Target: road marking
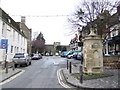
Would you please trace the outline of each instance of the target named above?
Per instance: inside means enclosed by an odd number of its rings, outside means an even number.
[[[24,70],[21,71],[21,72],[13,76],[6,80],[2,82],[0,82],[0,85],[6,84],[7,83],[19,76],[26,71]]]
[[[71,87],[65,84],[64,83],[62,80],[62,78],[60,74],[60,71],[63,69],[59,69],[57,72],[58,81],[63,87],[67,88],[71,88]]]

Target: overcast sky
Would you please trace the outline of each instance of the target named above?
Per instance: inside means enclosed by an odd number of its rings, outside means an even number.
[[[61,42],[62,45],[68,45],[70,41],[74,36],[74,35],[75,34],[67,36],[71,30],[70,24],[69,24],[67,20],[69,18],[66,16],[58,16],[61,15],[72,15],[75,10],[82,0],[0,0],[1,1],[0,5],[2,9],[12,17],[16,22],[20,22],[21,21],[21,17],[19,15],[26,16],[26,25],[33,30],[31,31],[34,32],[42,32],[46,41],[46,44],[53,44],[53,42]],[[51,15],[55,15],[55,17],[50,17]],[[19,16],[12,16],[14,15],[18,15]],[[118,1],[120,0],[116,0]],[[46,17],[47,16],[49,17]]]
[[[16,22],[20,22],[21,20],[19,15],[28,16],[26,18],[26,25],[33,30],[31,31],[34,32],[42,32],[46,41],[46,44],[53,44],[53,42],[61,42],[62,45],[68,45],[72,37],[73,39],[74,35],[72,35],[68,36],[68,35],[71,30],[70,26],[67,20],[68,17],[67,16],[58,16],[60,15],[71,15],[75,11],[76,7],[80,2],[82,0],[1,0],[1,8],[13,18]],[[59,15],[54,17],[49,17],[52,15]],[[12,16],[14,15],[18,15],[19,16]],[[49,16],[48,17],[43,17],[45,16]]]

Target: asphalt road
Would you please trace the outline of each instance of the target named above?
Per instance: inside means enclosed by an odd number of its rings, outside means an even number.
[[[57,71],[58,69],[66,67],[67,58],[66,60],[66,58],[62,58],[58,56],[44,56],[42,59],[38,60],[34,60],[32,61],[32,65],[31,65],[27,67],[20,67],[18,68],[22,69],[26,71],[18,77],[11,81],[3,85],[2,84],[2,88],[65,88],[61,86],[58,81],[57,76]],[[72,58],[71,61],[73,61]]]

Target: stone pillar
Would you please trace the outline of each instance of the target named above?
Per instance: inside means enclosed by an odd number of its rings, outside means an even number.
[[[93,33],[93,31],[91,31],[91,32],[88,36],[84,38],[83,43],[84,41],[83,49],[84,55],[83,70],[84,73],[102,73],[103,71],[103,53],[102,49],[103,51],[102,40],[100,37]]]

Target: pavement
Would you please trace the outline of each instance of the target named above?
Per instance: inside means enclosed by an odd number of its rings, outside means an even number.
[[[0,85],[5,81],[16,75],[21,72],[23,71],[20,69],[15,68],[14,71],[12,67],[8,67],[8,73],[6,73],[6,69],[5,68],[4,70],[0,64]]]
[[[99,89],[108,89],[106,90],[113,89],[119,89],[120,87],[120,80],[119,82],[120,78],[119,79],[120,75],[120,69],[114,69],[106,68],[105,66],[104,71],[104,73],[112,75],[113,76],[110,76],[102,78],[96,78],[92,79],[92,78],[90,79],[89,77],[89,80],[83,80],[83,83],[81,84],[79,79],[78,79],[74,76],[71,74],[75,73],[79,73],[80,69],[79,71],[80,64],[74,64],[76,65],[72,65],[72,72],[70,75],[69,70],[70,69],[64,68],[60,69],[58,73],[60,73],[59,76],[60,74],[60,78],[58,79],[62,79],[58,81],[62,81],[60,82],[65,84],[61,84],[62,86],[66,87],[65,85],[66,83],[68,89],[69,88],[81,88],[79,89],[84,90],[88,89],[86,90],[93,89],[91,90],[96,89],[94,90]]]

